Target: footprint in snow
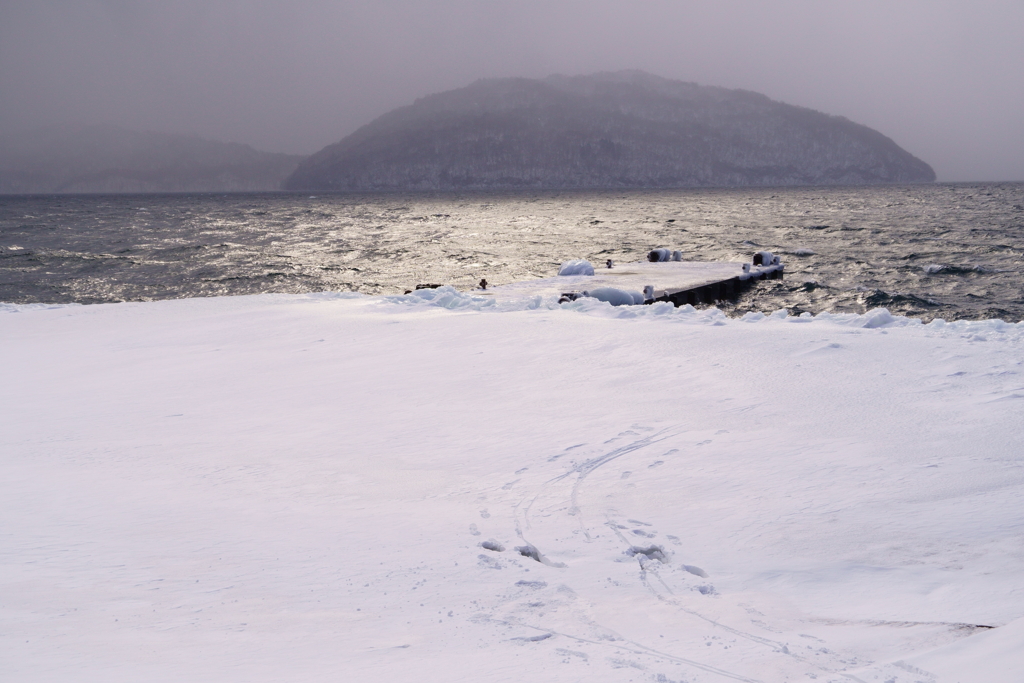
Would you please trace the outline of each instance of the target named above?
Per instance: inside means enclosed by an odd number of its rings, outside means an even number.
[[[552,456],[548,458],[548,462],[552,462],[558,459],[570,451],[581,447],[586,445],[585,443],[582,443],[567,447],[563,451],[563,452]]]
[[[589,657],[586,653],[557,647],[556,652],[564,657],[563,663],[569,663],[571,657],[578,657],[584,661],[588,661]]]
[[[653,544],[647,547],[632,546],[624,553],[631,557],[637,557],[642,560],[645,558],[648,560],[656,560],[663,563],[668,563],[668,555],[663,547]]]
[[[605,444],[609,444],[614,442],[626,436],[639,436],[639,433],[629,430],[620,433],[614,437],[603,442]]]
[[[502,563],[496,558],[480,554],[478,557],[478,566],[499,570],[502,569]]]
[[[524,557],[531,559],[548,566],[556,568],[564,568],[567,566],[564,563],[556,562],[550,560],[543,555],[536,547],[531,544],[525,544],[527,545],[515,547],[515,551]]]

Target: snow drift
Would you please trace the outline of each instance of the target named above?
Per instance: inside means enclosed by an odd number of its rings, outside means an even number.
[[[350,295],[280,295],[65,307],[7,307],[0,314],[0,350],[8,360],[0,388],[0,654],[4,681],[278,681],[415,680],[850,681],[1016,681],[1024,667],[1021,525],[1024,478],[1019,445],[1023,327],[995,321],[922,324],[879,309],[864,315],[788,316],[784,311],[732,320],[718,312],[664,304],[618,307],[587,297],[561,306],[540,297],[506,302],[440,288],[387,299]]]

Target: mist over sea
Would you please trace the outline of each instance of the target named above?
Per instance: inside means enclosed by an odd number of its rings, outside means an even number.
[[[469,290],[482,278],[493,284],[554,275],[560,261],[586,257],[594,262],[642,260],[652,247],[680,249],[687,261],[749,260],[754,250],[765,249],[781,254],[786,267],[785,280],[762,283],[736,301],[718,305],[729,314],[787,308],[792,312],[859,312],[882,305],[895,313],[923,318],[1024,320],[1024,182],[833,188],[699,189],[660,191],[533,192],[449,195],[308,195],[304,194],[50,195],[0,197],[0,303],[94,303],[279,292],[346,291],[398,294],[420,283],[444,283]]]

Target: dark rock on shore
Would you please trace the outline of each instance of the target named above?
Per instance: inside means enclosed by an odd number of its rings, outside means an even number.
[[[934,170],[880,133],[846,119],[778,102],[756,93],[669,80],[636,71],[576,77],[553,76],[542,80],[516,79],[481,80],[467,87],[422,98],[411,105],[386,114],[302,162],[285,184],[286,189],[308,191],[378,191],[531,188],[637,188],[914,183],[935,181]]]

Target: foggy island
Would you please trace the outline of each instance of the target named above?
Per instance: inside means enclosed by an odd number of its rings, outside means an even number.
[[[758,93],[669,80],[635,70],[575,77],[553,76],[540,80],[517,78],[480,80],[467,87],[425,97],[385,115],[304,161],[285,184],[286,189],[306,191],[393,191],[397,190],[670,188],[677,187],[831,185],[933,182],[936,176],[931,167],[876,131],[843,118],[774,101]]]

